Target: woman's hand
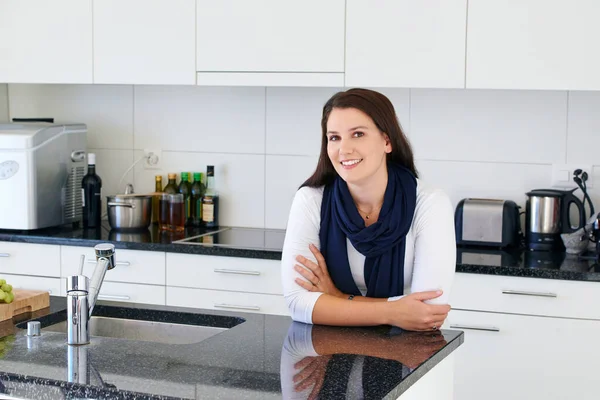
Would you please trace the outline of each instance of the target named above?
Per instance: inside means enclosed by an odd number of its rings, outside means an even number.
[[[326,263],[324,257],[316,247],[312,244],[308,247],[317,260],[317,264],[310,260],[300,255],[296,256],[296,261],[302,265],[295,265],[295,270],[303,276],[307,280],[304,280],[296,277],[295,282],[302,287],[309,291],[320,292],[337,297],[345,297],[345,295],[334,285],[328,272]]]
[[[419,331],[435,330],[440,328],[443,324],[451,308],[449,305],[435,305],[427,304],[423,301],[434,299],[442,295],[442,291],[431,291],[427,292],[419,292],[408,295],[396,301],[389,302],[390,312],[389,320],[390,325],[398,326],[406,330]]]

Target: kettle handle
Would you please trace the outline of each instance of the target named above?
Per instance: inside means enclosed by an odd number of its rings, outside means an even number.
[[[583,202],[571,192],[566,194],[563,199],[564,203],[561,219],[561,223],[562,233],[571,233],[576,231],[585,226],[586,222],[586,213],[584,207]],[[575,228],[572,227],[570,219],[570,207],[573,203],[577,206],[579,213],[579,226]]]

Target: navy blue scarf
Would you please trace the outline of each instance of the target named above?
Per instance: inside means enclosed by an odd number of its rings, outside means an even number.
[[[350,240],[355,249],[366,257],[364,271],[364,275],[367,288],[367,297],[383,298],[402,295],[404,286],[405,238],[411,226],[416,205],[416,178],[407,168],[393,163],[388,163],[388,181],[381,210],[377,221],[367,228],[355,205],[345,181],[338,176],[333,183],[324,188],[321,210],[320,238],[321,252],[325,258],[329,273],[336,287],[346,294],[362,295],[353,279],[348,259],[346,237]]]

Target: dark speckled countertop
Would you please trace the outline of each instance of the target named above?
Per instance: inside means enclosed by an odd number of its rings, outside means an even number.
[[[358,385],[366,399],[396,398],[463,343],[463,333],[459,331],[439,331],[423,333],[404,332],[386,327],[360,328],[341,328],[307,325],[294,322],[288,317],[157,306],[132,305],[120,303],[99,302],[93,315],[142,320],[192,324],[221,328],[221,332],[202,340],[193,335],[194,340],[179,340],[177,344],[95,336],[87,346],[67,346],[65,333],[51,327],[66,318],[65,298],[52,297],[50,308],[27,317],[42,322],[42,337],[27,337],[22,329],[27,323],[22,321],[16,328],[7,320],[0,329],[0,394],[27,399],[66,399],[79,398],[114,399],[254,399],[307,398],[313,390],[322,397],[343,398],[352,385],[356,390],[356,378],[350,379],[351,371],[363,372],[369,378]],[[321,372],[309,376],[302,388],[295,386],[294,377],[304,372],[304,368]]]
[[[105,220],[101,229],[88,230],[78,229],[67,226],[31,231],[16,231],[0,230],[0,241],[78,246],[91,246],[104,242],[114,243],[117,248],[152,251],[253,258],[276,260],[281,259],[281,251],[285,231],[272,229],[229,228],[223,227],[226,231],[206,236],[210,231],[200,228],[186,228],[185,232],[178,234],[160,232],[155,225],[146,230],[134,232],[121,232],[110,228]],[[528,251],[523,249],[494,249],[471,247],[458,247],[457,253],[456,271],[462,273],[511,276],[566,280],[600,282],[600,266],[594,254],[587,254],[580,256],[557,252]]]

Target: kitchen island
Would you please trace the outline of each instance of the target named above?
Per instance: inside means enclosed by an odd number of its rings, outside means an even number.
[[[309,325],[293,322],[289,317],[208,310],[120,303],[99,302],[94,315],[146,322],[153,320],[206,326],[207,337],[144,337],[139,331],[137,339],[131,332],[105,332],[91,338],[91,344],[82,346],[67,346],[65,333],[53,328],[66,318],[66,298],[51,296],[51,307],[26,317],[42,322],[42,334],[38,337],[27,337],[25,320],[15,326],[2,324],[3,349],[0,353],[0,393],[17,398],[32,399],[94,398],[101,399],[224,399],[327,398],[362,397],[372,399],[452,399],[453,353],[463,342],[463,332],[448,330],[423,333],[406,332],[385,326],[367,328],[340,328]]]

